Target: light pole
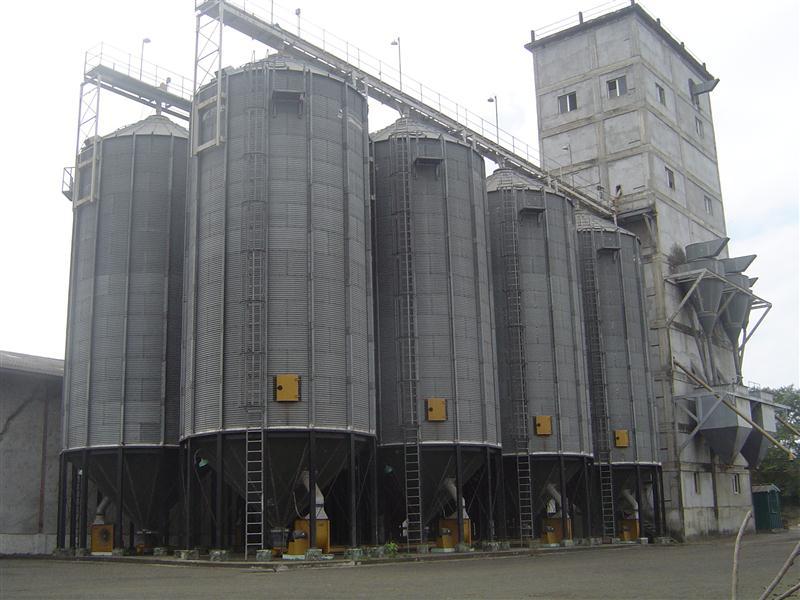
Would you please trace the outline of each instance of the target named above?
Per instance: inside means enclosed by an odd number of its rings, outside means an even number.
[[[493,103],[495,108],[495,112],[496,140],[499,146],[500,141],[499,134],[499,110],[497,97],[496,95],[487,99],[488,103]]]
[[[571,169],[573,165],[573,157],[570,143],[569,143],[562,147],[562,150],[567,150],[569,154],[569,165]],[[574,173],[571,172],[571,183],[574,188]],[[562,177],[563,175],[563,166],[562,168]]]
[[[139,78],[141,79],[143,75],[144,50],[146,44],[148,44],[151,42],[150,38],[146,37],[142,39],[140,58],[140,69]]]
[[[401,47],[400,38],[399,35],[396,39],[392,40],[391,45],[397,46],[398,52],[398,60],[399,82],[399,88],[402,92],[402,66]]]

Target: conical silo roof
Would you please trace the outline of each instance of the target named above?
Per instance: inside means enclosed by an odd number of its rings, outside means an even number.
[[[442,135],[446,141],[465,144],[466,143],[449,134],[443,132],[428,124],[416,119],[408,117],[402,117],[390,125],[370,135],[373,142],[387,141],[390,137],[400,135],[408,135],[416,138],[439,139]]]
[[[104,139],[137,135],[151,135],[172,136],[184,138],[188,138],[189,134],[188,130],[182,127],[163,115],[150,115],[144,119],[135,123],[123,127],[105,136]]]
[[[584,210],[575,210],[576,227],[578,232],[593,231],[601,231],[614,233],[618,232],[625,235],[636,237],[633,233],[613,223],[613,222],[595,215]]]
[[[486,184],[487,192],[493,192],[502,189],[514,188],[517,189],[526,189],[539,191],[544,187],[544,183],[531,177],[527,176],[509,168],[497,168],[486,180]]]

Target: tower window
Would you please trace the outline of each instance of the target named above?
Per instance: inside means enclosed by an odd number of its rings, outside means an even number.
[[[740,474],[732,474],[732,490],[734,494],[741,494],[741,489]]]
[[[666,105],[666,98],[665,89],[659,84],[657,83],[655,84],[658,100],[662,105]]]
[[[559,113],[563,114],[569,112],[573,111],[577,109],[577,99],[576,92],[572,92],[559,96],[558,99]]]
[[[618,97],[627,94],[626,76],[622,76],[608,81],[607,82],[608,97],[611,98]]]
[[[701,478],[701,472],[693,472],[693,481],[694,493],[699,495],[702,491]]]
[[[699,109],[700,107],[700,100],[699,95],[694,93],[695,82],[690,78],[688,81],[689,95],[694,106]]]
[[[707,196],[704,196],[704,204],[706,213],[710,215],[713,215],[713,202],[711,198]]]
[[[674,190],[675,188],[675,180],[674,171],[668,167],[665,167],[665,171],[667,180],[668,188]]]
[[[695,127],[697,135],[701,138],[704,138],[704,124],[702,120],[696,117],[695,118]]]

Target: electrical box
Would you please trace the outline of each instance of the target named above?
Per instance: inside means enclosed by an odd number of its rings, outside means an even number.
[[[539,436],[547,436],[552,435],[552,416],[548,415],[543,415],[539,416],[536,416],[534,420],[535,430],[535,434]]]
[[[438,422],[447,420],[446,398],[442,398],[434,397],[426,399],[426,413],[427,421]]]
[[[300,376],[296,374],[279,374],[274,377],[274,393],[275,401],[282,402],[295,402],[300,400]]]
[[[93,524],[91,527],[91,538],[90,549],[93,554],[111,554],[113,550],[114,526],[109,524]]]
[[[628,430],[624,429],[620,429],[618,430],[614,430],[614,437],[615,447],[620,448],[625,448],[629,447],[629,434]]]

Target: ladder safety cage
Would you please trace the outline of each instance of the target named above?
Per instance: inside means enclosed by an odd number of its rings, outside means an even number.
[[[589,384],[592,407],[592,421],[600,490],[602,531],[604,538],[614,538],[616,534],[615,503],[609,421],[606,376],[599,308],[599,289],[595,264],[598,258],[597,246],[595,242],[596,230],[591,230],[580,235],[583,291],[586,300],[584,304],[585,316],[586,342],[589,356]]]
[[[407,541],[409,545],[423,541],[421,470],[419,430],[420,426],[418,406],[418,371],[415,274],[414,269],[414,250],[411,181],[411,135],[407,129],[389,137],[393,209],[396,231],[396,262],[398,271],[397,290],[395,301],[399,331],[398,342],[400,370],[399,390],[403,436],[404,485],[406,513]]]
[[[509,355],[508,361],[509,373],[509,390],[513,412],[513,432],[519,513],[519,534],[522,541],[533,539],[533,494],[531,473],[529,419],[526,379],[526,370],[525,327],[520,276],[519,237],[520,208],[518,204],[518,189],[512,188],[502,190],[501,253],[504,266],[506,312]]]

